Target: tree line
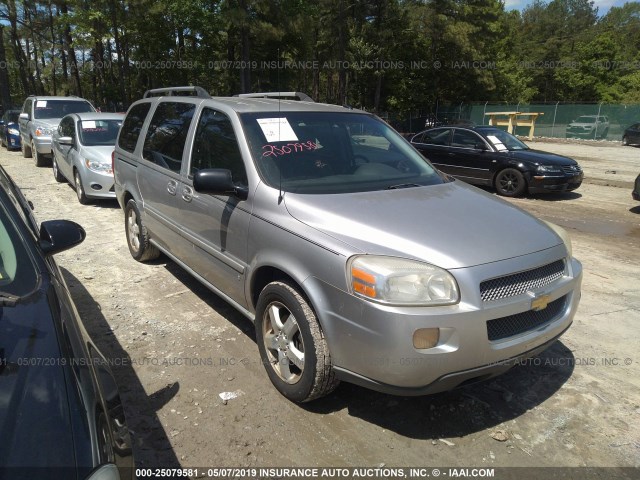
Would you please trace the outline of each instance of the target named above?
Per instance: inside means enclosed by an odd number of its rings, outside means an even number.
[[[318,101],[350,105],[371,110],[401,113],[428,108],[438,102],[502,101],[516,103],[553,101],[640,102],[640,2],[630,2],[601,16],[591,0],[534,0],[522,11],[506,11],[502,0],[0,0],[0,99],[4,107],[19,105],[28,94],[75,95],[87,98],[105,110],[123,110],[147,89],[178,85],[200,85],[216,96],[256,91],[303,91]]]

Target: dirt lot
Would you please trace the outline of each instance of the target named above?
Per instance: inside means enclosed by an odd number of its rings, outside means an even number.
[[[532,142],[532,147],[574,156],[586,171],[585,184],[574,193],[513,200],[515,204],[544,219],[566,226],[572,237],[574,254],[584,265],[583,297],[573,327],[543,355],[491,382],[433,396],[418,398],[391,397],[344,384],[328,398],[301,407],[285,400],[272,387],[260,362],[251,323],[165,258],[144,266],[131,258],[125,242],[123,214],[115,201],[81,207],[71,186],[55,182],[50,168],[37,168],[18,152],[0,152],[0,162],[34,204],[38,220],[66,218],[84,225],[88,235],[84,244],[57,257],[79,310],[97,344],[118,366],[114,367],[133,434],[138,467],[287,466],[549,466],[640,466],[640,275],[640,206],[630,196],[632,181],[640,170],[640,149],[605,142],[579,143]],[[219,396],[221,392],[239,392],[239,396],[225,404]]]

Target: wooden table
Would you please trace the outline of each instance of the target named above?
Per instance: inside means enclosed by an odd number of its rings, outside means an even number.
[[[489,112],[485,113],[485,116],[489,116],[489,125],[494,126],[507,126],[507,132],[513,134],[514,132],[514,127],[521,126],[529,127],[529,134],[528,139],[532,140],[534,134],[535,122],[538,116],[544,115],[544,113],[534,112],[514,112]]]

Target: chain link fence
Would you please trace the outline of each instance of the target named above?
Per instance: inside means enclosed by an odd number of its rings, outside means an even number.
[[[601,139],[616,141],[621,140],[624,130],[629,126],[640,121],[640,104],[629,105],[596,103],[568,104],[559,102],[528,104],[515,104],[480,102],[439,105],[425,111],[412,113],[403,118],[391,115],[383,115],[395,128],[404,133],[415,133],[432,126],[451,124],[468,124],[485,125],[489,123],[489,117],[485,114],[493,112],[506,112],[539,113],[535,125],[534,137]],[[529,132],[529,126],[516,126],[514,134],[526,136]]]

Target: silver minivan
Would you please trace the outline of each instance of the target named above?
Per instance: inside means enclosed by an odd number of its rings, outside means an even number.
[[[310,102],[261,98],[213,98],[197,87],[150,91],[128,109],[114,152],[115,193],[125,215],[125,231],[130,252],[137,261],[151,260],[162,252],[255,323],[257,344],[264,366],[274,386],[289,399],[302,403],[330,393],[341,380],[397,395],[420,395],[438,392],[492,377],[548,347],[570,327],[580,299],[582,266],[572,255],[569,237],[561,228],[544,222],[494,196],[440,173],[394,130],[374,115],[353,109]]]

